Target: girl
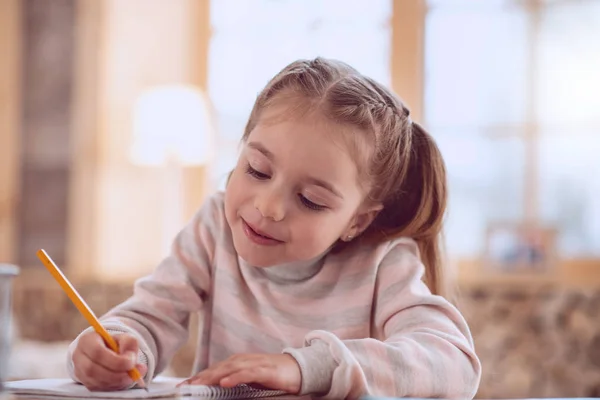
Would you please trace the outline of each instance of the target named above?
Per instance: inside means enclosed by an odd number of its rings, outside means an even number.
[[[446,180],[443,160],[431,136],[409,118],[409,111],[388,89],[343,63],[320,58],[293,62],[273,78],[257,98],[242,138],[242,152],[225,191],[212,196],[176,238],[171,253],[150,276],[137,281],[133,296],[103,317],[103,323],[119,339],[121,355],[113,354],[92,330],[85,331],[70,345],[71,377],[92,389],[123,389],[133,384],[126,372],[137,363],[147,382],[163,370],[186,340],[190,313],[200,313],[201,326],[192,377],[186,383],[231,386],[249,382],[292,393],[339,398],[356,398],[363,395],[473,398],[478,387],[481,369],[469,330],[461,314],[440,295],[442,282],[439,245],[446,202]]]

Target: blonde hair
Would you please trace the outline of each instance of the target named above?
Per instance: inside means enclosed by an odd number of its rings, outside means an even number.
[[[335,123],[358,128],[366,134],[370,150],[363,170],[367,175],[369,186],[368,198],[374,202],[383,204],[383,208],[368,228],[361,234],[361,239],[381,241],[403,236],[413,238],[418,245],[422,261],[425,267],[425,281],[433,293],[447,295],[442,270],[442,228],[447,200],[446,173],[442,156],[432,137],[416,122],[411,121],[409,111],[397,96],[382,85],[360,73],[343,62],[321,58],[310,60],[298,60],[288,65],[270,81],[258,96],[246,125],[242,141],[246,140],[259,121],[262,112],[267,108],[284,100],[295,99],[293,111],[311,108]]]

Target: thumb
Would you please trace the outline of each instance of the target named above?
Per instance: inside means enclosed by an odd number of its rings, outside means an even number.
[[[136,338],[128,334],[120,334],[113,337],[117,343],[119,347],[119,353],[126,356],[131,359],[132,366],[136,364],[138,356],[139,346],[138,342]]]

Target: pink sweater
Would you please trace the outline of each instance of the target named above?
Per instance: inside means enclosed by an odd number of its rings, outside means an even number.
[[[200,313],[200,326],[193,374],[236,353],[289,353],[297,360],[302,372],[301,394],[320,394],[330,398],[356,398],[364,395],[463,398],[473,398],[478,387],[481,369],[467,324],[459,312],[442,297],[432,295],[422,280],[424,271],[415,242],[406,238],[375,245],[352,246],[339,253],[329,253],[312,261],[260,269],[250,266],[236,254],[229,228],[224,216],[223,193],[211,197],[175,240],[171,255],[161,262],[153,274],[136,282],[133,296],[102,318],[103,324],[112,331],[126,331],[138,337],[141,351],[148,366],[147,380],[161,372],[168,365],[175,352],[187,341],[190,313]]]

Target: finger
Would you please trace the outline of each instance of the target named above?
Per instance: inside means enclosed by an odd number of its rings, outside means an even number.
[[[176,387],[184,386],[185,385],[189,385],[189,383],[190,379],[188,379],[190,378],[186,379],[182,381],[177,384],[176,383]]]
[[[138,364],[137,363],[136,368],[141,375],[144,376],[146,375],[147,371],[147,365],[143,364]]]
[[[219,379],[216,377],[220,376],[214,371],[204,371],[189,379],[185,384],[192,385],[214,385],[218,384]]]
[[[124,388],[132,383],[131,379],[126,372],[122,372],[118,373],[108,369],[97,363],[82,352],[78,352],[76,356],[74,353],[74,363],[76,367],[75,375],[84,385],[90,389],[103,390]]]
[[[128,352],[125,354],[117,354],[107,347],[100,335],[93,333],[95,334],[80,338],[83,341],[78,346],[87,357],[105,368],[115,372],[125,372],[132,369],[137,360],[137,353]]]
[[[213,383],[207,383],[212,381],[211,377],[225,364],[231,361],[231,357],[227,359],[219,362],[202,371],[195,375],[180,383],[180,385],[209,385]]]
[[[131,380],[126,378],[122,378],[121,380],[117,380],[113,382],[107,383],[99,383],[92,385],[86,385],[86,388],[91,391],[104,391],[102,392],[111,391],[119,391],[125,389],[131,385]]]
[[[187,385],[191,385],[192,379],[196,377],[198,375],[191,377],[184,380],[177,384],[176,387],[184,386]]]
[[[114,390],[126,387],[126,386],[131,385],[132,381],[128,374],[125,372],[117,373],[107,369],[100,365],[94,363],[94,361],[88,358],[84,362],[84,368],[86,368],[86,373],[91,386],[99,390]]]
[[[265,368],[260,368],[245,369],[241,370],[230,375],[224,377],[219,381],[219,385],[223,387],[234,387],[241,384],[250,384],[255,383],[267,386],[265,384],[268,379],[270,382],[270,377],[265,377]]]
[[[139,349],[138,342],[136,338],[130,335],[126,334],[119,334],[114,336],[114,338],[117,343],[119,347],[119,354],[125,354],[129,352],[133,353],[137,356]]]
[[[212,367],[203,371],[190,379],[188,384],[195,385],[217,385],[222,378],[232,374],[244,368],[246,363],[238,359],[230,358]]]
[[[119,353],[125,356],[129,359],[132,360],[133,364],[137,363],[139,351],[139,346],[138,342],[136,338],[130,335],[126,334],[121,334],[114,337],[119,347]]]

